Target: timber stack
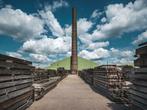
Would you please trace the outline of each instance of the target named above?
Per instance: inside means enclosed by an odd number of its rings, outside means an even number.
[[[63,68],[65,67],[60,67],[58,68],[57,69],[57,75],[61,77],[61,80],[65,78],[67,76],[68,72],[68,71]]]
[[[87,83],[91,85],[93,85],[93,69],[85,69],[81,71],[79,71],[79,76]]]
[[[91,85],[96,91],[100,92],[104,95],[116,101],[119,101],[120,102],[128,100],[126,92],[129,89],[126,86],[125,78],[121,69],[120,69],[115,65],[102,65],[97,67],[96,67],[93,69],[85,69],[81,71],[79,71],[79,75],[83,80]]]
[[[103,66],[96,67],[94,70],[93,81],[94,87],[95,87],[107,96],[114,100],[121,100],[120,98],[122,94],[123,91],[122,90],[124,83],[122,72],[118,69],[116,65],[101,65]]]
[[[35,100],[37,100],[44,96],[47,92],[57,85],[58,81],[59,82],[61,78],[60,76],[55,76],[56,70],[48,70],[37,68],[39,69],[35,69],[34,74],[34,81],[33,85],[35,93],[34,96],[35,94]]]
[[[32,84],[33,82],[32,71],[34,68],[32,65],[32,63],[28,61],[15,58],[0,54],[0,110],[22,110],[26,109],[29,105],[31,105],[34,99]]]
[[[131,95],[130,96],[132,105],[132,109],[135,110],[135,109],[140,110],[147,110],[147,42],[142,44],[141,45],[140,43],[139,48],[136,49],[136,55],[134,55],[138,58],[134,61],[134,65],[139,68],[135,68],[134,73],[134,75],[132,75],[132,82],[133,84],[131,88],[130,93]]]

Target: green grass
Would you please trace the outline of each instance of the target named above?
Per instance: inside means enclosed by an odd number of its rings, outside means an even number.
[[[96,63],[86,59],[79,57],[78,58],[78,70],[86,69],[89,68],[93,68],[97,66],[97,64]],[[59,67],[64,67],[65,69],[70,70],[70,58],[68,58],[70,57],[66,58],[62,60],[56,62],[52,64],[47,68],[49,69],[57,69]]]

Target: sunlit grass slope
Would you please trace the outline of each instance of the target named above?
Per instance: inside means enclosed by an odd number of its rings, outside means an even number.
[[[80,70],[88,68],[93,68],[97,66],[97,64],[96,63],[86,59],[79,57],[78,58],[78,70]],[[47,68],[51,69],[57,69],[59,67],[63,67],[68,70],[70,69],[70,58],[68,58],[70,57],[66,58],[62,60],[56,62],[52,64]]]

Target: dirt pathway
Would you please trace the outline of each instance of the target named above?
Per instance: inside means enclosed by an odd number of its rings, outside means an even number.
[[[29,110],[123,110],[121,106],[114,103],[110,101],[110,100],[99,94],[94,92],[89,86],[88,84],[87,84],[76,75],[69,75],[63,80],[52,90],[46,94],[43,98],[39,100],[34,102],[28,109]]]

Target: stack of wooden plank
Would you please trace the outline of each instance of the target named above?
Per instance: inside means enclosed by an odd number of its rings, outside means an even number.
[[[96,67],[93,72],[93,81],[94,87],[95,87],[99,90],[101,91],[107,96],[113,99],[120,99],[122,92],[122,87],[124,82],[122,78],[122,72],[119,71],[115,65],[101,65],[103,66]]]
[[[122,102],[126,103],[124,104],[128,106],[130,105],[129,95],[129,92],[130,88],[132,85],[130,78],[130,77],[133,73],[134,69],[132,66],[125,65],[127,66],[123,66],[122,69],[123,76],[124,80],[124,84],[122,88],[122,92],[123,91],[121,96]]]
[[[44,96],[49,90],[56,86],[59,81],[60,81],[61,77],[59,76],[55,76],[53,74],[54,72],[55,71],[51,71],[43,69],[35,69],[34,74],[34,81],[33,86],[35,90],[35,100],[37,100]],[[53,73],[51,73],[51,76],[49,72],[52,72],[53,72]],[[53,76],[54,76],[54,77],[50,77]]]
[[[34,79],[34,83],[42,83],[48,81],[50,76],[48,71],[44,69],[36,68],[33,73]]]
[[[33,67],[31,66],[32,64],[31,62],[24,60],[20,60],[22,59],[15,58],[0,54],[0,110],[21,110],[25,109],[30,105],[32,104],[34,98],[32,84],[33,80],[32,79],[32,71]]]
[[[48,77],[53,77],[57,76],[57,71],[52,69],[48,69],[46,70],[48,74]]]
[[[67,74],[68,71],[63,68],[65,67],[61,67],[57,68],[57,75],[61,77],[61,80],[65,78],[66,77],[68,73]]]
[[[80,72],[79,73],[80,76],[83,80],[91,85],[93,85],[93,69],[85,69]]]
[[[134,61],[134,65],[138,67],[138,69],[137,67],[134,71],[134,75],[132,75],[132,80],[133,86],[132,86],[130,91],[131,97],[130,96],[131,100],[131,101],[133,109],[138,107],[138,109],[143,110],[147,110],[147,41],[146,43],[140,44],[138,49],[136,49],[136,55],[137,59]]]

